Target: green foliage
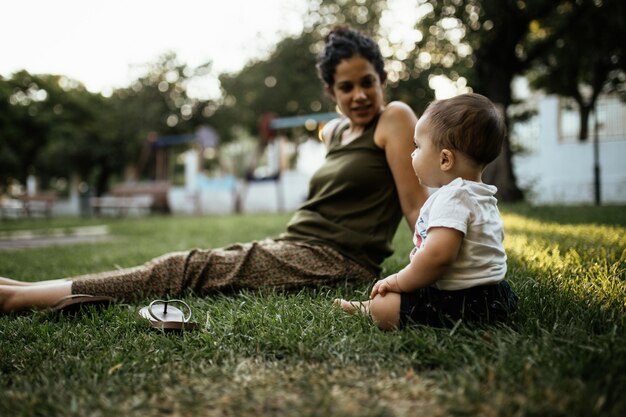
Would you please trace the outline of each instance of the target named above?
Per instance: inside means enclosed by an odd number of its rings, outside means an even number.
[[[29,173],[37,175],[46,189],[52,177],[68,177],[75,173],[94,186],[98,195],[107,190],[111,176],[120,176],[127,166],[139,164],[140,155],[150,132],[157,132],[162,135],[193,132],[196,127],[206,122],[208,101],[190,97],[188,91],[189,83],[197,77],[205,76],[210,70],[209,63],[193,69],[179,62],[173,53],[162,55],[156,63],[149,65],[144,74],[129,87],[116,90],[108,97],[88,92],[80,83],[58,75],[34,75],[24,71],[17,72],[8,79],[0,79],[0,190],[13,178],[24,184]]]
[[[330,306],[335,296],[363,298],[368,289],[348,287],[311,289],[285,294],[277,291],[247,292],[203,298],[186,296],[203,331],[177,335],[154,331],[138,318],[137,310],[149,301],[90,310],[76,317],[40,312],[0,316],[0,415],[25,416],[132,415],[277,415],[310,416],[494,415],[623,416],[626,410],[623,393],[626,388],[626,220],[624,207],[539,207],[503,205],[501,209],[505,223],[508,278],[521,300],[517,311],[507,325],[478,327],[461,324],[453,329],[413,328],[391,333],[379,332],[366,317],[350,316]],[[167,251],[198,247],[215,247],[281,233],[288,215],[253,215],[249,216],[125,219],[107,220],[115,240],[103,243],[0,252],[0,275],[26,279],[53,278],[134,265]],[[408,228],[401,227],[394,242],[396,253],[384,264],[386,271],[396,271],[405,264],[411,244]],[[49,222],[26,220],[0,224],[1,230],[83,225],[80,219],[54,219]]]
[[[169,52],[159,57],[158,61],[145,65],[144,72],[130,87],[121,89],[115,90],[111,98],[113,105],[116,109],[116,116],[130,122],[130,126],[125,127],[126,131],[122,130],[129,138],[136,137],[142,141],[147,137],[149,132],[157,132],[162,135],[168,135],[192,132],[198,124],[205,121],[202,112],[207,102],[189,95],[189,85],[196,77],[203,76],[210,71],[210,63],[194,68],[180,62],[175,53]]]
[[[204,110],[211,102],[196,98],[189,94],[189,85],[197,77],[205,76],[210,70],[210,63],[194,68],[180,62],[175,53],[165,53],[154,63],[146,65],[144,72],[130,87],[115,90],[107,102],[107,106],[99,121],[101,130],[105,136],[101,149],[95,149],[101,169],[96,183],[97,195],[107,189],[110,176],[114,174],[121,174],[128,165],[137,167],[139,178],[154,179],[153,167],[148,164],[150,147],[148,140],[151,134],[160,136],[191,133],[207,121],[207,116]]]
[[[589,131],[588,120],[599,95],[604,92],[618,91],[623,93],[625,86],[626,56],[622,40],[626,32],[626,10],[623,2],[616,0],[608,0],[601,2],[586,1],[581,6],[567,31],[556,32],[558,38],[554,48],[539,58],[534,70],[531,74],[531,85],[535,88],[544,90],[549,93],[571,98],[576,102],[580,115],[579,140],[587,140]],[[551,29],[537,26],[536,32],[543,33]],[[581,49],[586,52],[581,54]]]
[[[462,79],[476,92],[484,95],[503,107],[505,112],[512,103],[512,82],[515,76],[521,76],[533,66],[538,58],[545,56],[555,45],[560,34],[574,29],[574,24],[580,13],[582,2],[568,0],[552,1],[535,0],[525,1],[447,0],[423,0],[419,2],[424,9],[424,18],[418,22],[417,28],[424,36],[420,43],[418,52],[428,54],[429,58],[427,65],[430,71],[446,74],[454,81]],[[515,183],[511,161],[512,151],[508,138],[504,142],[502,155],[486,170],[484,180],[498,187],[500,200],[509,202],[521,200],[524,196]],[[415,54],[415,66],[420,66],[419,54]]]
[[[300,37],[283,39],[276,47],[273,53],[266,59],[251,63],[237,74],[225,74],[219,77],[223,91],[225,104],[216,113],[214,118],[215,124],[224,140],[233,140],[233,126],[242,126],[258,138],[258,123],[261,116],[266,113],[272,113],[284,117],[306,114],[322,111],[332,111],[331,104],[324,96],[322,85],[317,76],[315,67],[316,55],[312,49],[314,39],[311,34],[303,33]]]
[[[2,109],[0,120],[0,129],[2,153],[0,160],[0,187],[5,186],[9,178],[15,178],[24,183],[29,174],[38,174],[45,185],[51,177],[64,174],[68,161],[76,166],[78,172],[85,168],[80,162],[83,155],[81,147],[99,133],[95,129],[99,108],[103,103],[100,96],[90,93],[79,83],[58,75],[32,75],[25,71],[16,72],[10,79],[0,79],[0,97]]]
[[[381,26],[381,18],[383,14],[388,8],[387,0],[341,0],[337,1],[329,0],[314,0],[309,3],[309,9],[305,20],[306,30],[317,32],[322,39],[330,30],[333,26],[342,25],[346,25],[361,31],[375,37],[379,33]]]

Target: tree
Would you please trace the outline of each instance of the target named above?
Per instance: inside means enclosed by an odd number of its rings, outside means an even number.
[[[257,125],[260,118],[264,113],[274,113],[282,117],[306,114],[323,110],[331,111],[330,102],[324,98],[322,85],[317,76],[315,68],[316,54],[312,46],[315,41],[310,33],[304,32],[301,36],[282,40],[267,59],[250,63],[237,74],[225,74],[219,77],[224,97],[224,103],[215,116],[216,121],[215,125],[223,138],[227,141],[233,138],[232,126],[241,125],[252,134],[257,134]]]
[[[570,30],[583,11],[582,0],[557,0],[553,1],[535,0],[518,1],[513,0],[490,1],[486,0],[421,0],[421,5],[430,9],[418,24],[418,29],[425,35],[420,45],[420,53],[431,55],[431,62],[446,71],[453,71],[464,76],[474,91],[485,95],[502,107],[504,113],[512,103],[512,83],[514,76],[525,74],[538,59],[548,53],[556,44],[560,36]],[[498,186],[500,198],[505,201],[522,200],[523,194],[517,186],[512,164],[511,145],[507,137],[500,156],[487,169],[483,179]],[[540,34],[536,28],[542,28]]]
[[[115,90],[103,107],[103,111],[98,119],[98,129],[100,133],[100,139],[91,150],[92,164],[98,169],[94,171],[95,192],[99,195],[107,191],[111,178],[116,175],[121,176],[127,167],[137,168],[150,133],[161,135],[173,135],[194,132],[197,127],[206,122],[209,116],[205,109],[210,105],[210,101],[194,98],[189,93],[190,82],[196,77],[205,76],[210,70],[210,62],[193,68],[179,61],[175,53],[164,53],[155,63],[146,64],[144,73],[128,87]],[[151,174],[145,170],[136,174],[143,175],[152,178]]]
[[[197,126],[206,122],[209,116],[206,110],[212,102],[191,97],[188,93],[189,83],[196,77],[206,75],[211,67],[208,63],[193,69],[177,61],[176,54],[164,54],[156,63],[146,65],[146,73],[129,87],[115,90],[111,97],[90,93],[82,84],[59,75],[32,75],[25,71],[16,72],[10,79],[0,79],[0,177],[4,186],[12,177],[24,184],[29,174],[36,174],[45,186],[49,179],[77,174],[95,186],[95,192],[99,195],[106,191],[112,178],[122,175],[128,165],[136,164],[149,132],[157,132],[163,135],[193,132]]]
[[[531,74],[532,86],[537,89],[541,89],[549,93],[571,98],[577,103],[580,115],[579,140],[587,140],[589,133],[588,122],[590,113],[594,110],[598,96],[604,91],[621,91],[626,83],[624,75],[626,68],[626,59],[624,41],[626,34],[626,8],[623,2],[618,0],[605,0],[603,1],[586,1],[581,6],[581,12],[571,24],[570,29],[560,35],[554,48],[547,54],[538,59],[538,64]],[[539,27],[537,22],[535,30],[540,37],[547,29]]]
[[[72,163],[76,147],[90,132],[90,128],[96,120],[100,96],[88,92],[80,83],[58,75],[34,75],[24,71],[19,71],[6,80],[0,80],[0,115],[0,131],[2,154],[0,166],[0,175],[5,187],[11,177],[24,184],[28,175],[37,174],[46,188],[49,178],[66,174],[68,163]]]
[[[305,31],[311,32],[315,32],[319,40],[323,39],[333,26],[342,25],[346,25],[374,36],[379,34],[381,26],[381,18],[385,10],[388,9],[386,0],[313,0],[309,2],[309,9],[304,19],[305,27]]]
[[[20,174],[20,156],[18,151],[14,146],[20,142],[16,139],[20,137],[15,121],[17,116],[15,107],[11,104],[10,99],[13,90],[8,80],[0,76],[0,191],[7,186],[11,178],[17,178]]]

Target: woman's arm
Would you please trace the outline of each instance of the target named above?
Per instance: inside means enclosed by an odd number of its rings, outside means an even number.
[[[392,102],[387,105],[380,118],[376,131],[374,139],[377,145],[384,149],[388,164],[391,170],[399,197],[402,210],[411,230],[413,230],[421,207],[428,196],[427,190],[419,182],[412,167],[411,154],[414,148],[413,134],[417,118],[409,106],[400,102]]]
[[[405,292],[411,292],[415,290],[432,284],[441,278],[446,271],[457,258],[464,235],[459,230],[443,227],[436,227],[429,229],[426,246],[421,250],[416,252],[408,265],[397,273],[377,282],[371,292],[370,299],[378,294],[383,296],[388,292],[400,293]]]

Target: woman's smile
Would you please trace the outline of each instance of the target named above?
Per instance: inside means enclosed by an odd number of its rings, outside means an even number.
[[[335,83],[329,91],[342,113],[349,118],[353,126],[364,126],[370,123],[371,121],[382,108],[384,104],[382,86],[380,78],[373,65],[366,59],[356,54],[355,56],[342,60],[335,70]]]

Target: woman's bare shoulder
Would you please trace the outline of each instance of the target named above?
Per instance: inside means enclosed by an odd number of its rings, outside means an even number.
[[[399,133],[397,132],[406,130],[410,132],[409,135],[413,134],[412,130],[417,122],[417,118],[414,112],[407,104],[397,101],[389,103],[385,108],[380,119],[380,124],[383,128],[383,130],[395,136]]]
[[[399,101],[392,101],[386,105],[383,114],[387,117],[403,117],[416,118],[415,114],[409,105],[403,102]]]

